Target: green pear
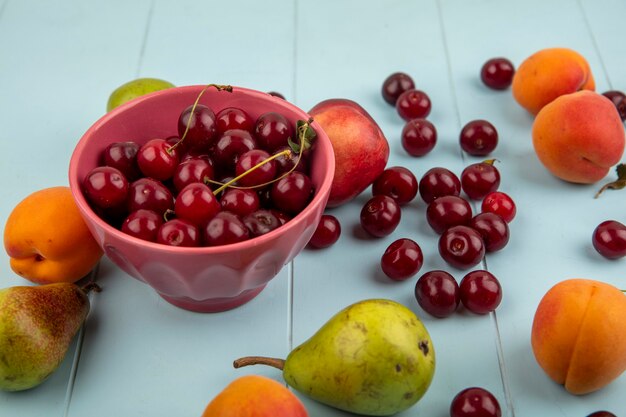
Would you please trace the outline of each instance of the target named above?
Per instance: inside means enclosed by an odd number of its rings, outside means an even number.
[[[90,309],[90,303],[85,291],[73,283],[55,283],[38,286],[16,286],[0,290],[0,389],[7,391],[18,391],[32,388],[40,384],[57,369],[63,359],[72,340],[84,321]]]
[[[235,360],[235,367],[261,363],[282,369],[284,378],[288,385],[318,401],[339,409],[363,415],[378,416],[392,415],[407,409],[421,399],[431,383],[435,369],[435,354],[432,342],[425,326],[410,309],[394,301],[382,299],[372,299],[358,302],[345,308],[330,319],[310,338],[291,352],[285,360],[272,358],[248,357]]]
[[[110,96],[107,105],[107,112],[131,100],[144,95],[150,93],[174,87],[172,83],[161,79],[153,78],[139,78],[128,82],[120,86],[113,91]]]

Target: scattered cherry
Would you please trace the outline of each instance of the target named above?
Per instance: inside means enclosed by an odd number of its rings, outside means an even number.
[[[460,144],[462,149],[470,155],[475,156],[485,156],[491,153],[496,147],[498,143],[498,133],[494,126],[486,120],[479,119],[468,122],[462,129],[460,135]]]
[[[298,171],[293,171],[272,184],[270,194],[274,206],[278,209],[289,214],[296,214],[306,207],[313,193],[313,184],[308,176]]]
[[[626,94],[620,91],[614,90],[610,90],[601,94],[603,95],[611,100],[615,106],[623,122],[626,120]]]
[[[152,139],[139,148],[137,156],[137,163],[143,175],[160,181],[169,179],[173,176],[179,161],[177,155],[170,150],[171,147],[165,139]]]
[[[401,72],[396,72],[387,77],[383,83],[381,91],[384,100],[390,105],[395,106],[398,98],[403,92],[414,88],[415,86],[413,79],[408,74]]]
[[[247,240],[250,236],[250,232],[244,223],[236,214],[227,211],[223,211],[216,214],[207,224],[203,229],[204,243],[208,246],[217,246],[235,243]]]
[[[282,146],[287,146],[289,138],[294,138],[294,131],[292,125],[284,115],[274,112],[269,112],[261,115],[256,121],[254,131],[258,142],[261,147],[269,152],[272,152],[276,149]]]
[[[140,209],[130,213],[128,217],[122,222],[121,231],[131,236],[144,240],[154,242],[156,241],[158,231],[163,222],[162,217],[153,211],[144,209]]]
[[[440,197],[436,199],[428,205],[426,212],[426,218],[428,223],[436,233],[441,234],[450,227],[458,225],[465,225],[469,223],[472,218],[472,209],[468,201],[463,198],[458,196],[449,195]]]
[[[483,388],[477,387],[470,387],[459,392],[452,400],[450,408],[450,417],[501,417],[501,409],[497,400],[493,394]]]
[[[626,226],[618,221],[612,220],[607,220],[599,224],[594,231],[592,237],[592,243],[597,252],[606,258],[611,259],[617,259],[626,256]]]
[[[227,107],[218,112],[215,118],[216,133],[221,136],[228,130],[237,129],[245,130],[251,132],[254,127],[254,119],[246,112],[240,108],[232,107]]]
[[[435,147],[437,140],[437,132],[435,126],[428,120],[421,118],[408,120],[401,133],[401,143],[406,152],[412,156],[420,157],[426,155]]]
[[[222,210],[230,212],[242,217],[247,215],[259,209],[260,209],[260,199],[258,195],[255,191],[250,189],[228,188],[223,193],[220,199],[220,203]]]
[[[498,215],[508,223],[510,223],[514,218],[516,214],[516,206],[512,198],[506,193],[499,191],[494,191],[485,196],[481,204],[481,211],[494,213]]]
[[[492,160],[472,164],[468,166],[463,170],[460,178],[462,189],[471,199],[481,200],[489,193],[497,190],[500,184],[500,173],[494,165]]]
[[[110,166],[116,168],[121,171],[128,180],[129,181],[133,181],[141,176],[141,174],[137,165],[137,154],[140,146],[135,142],[128,141],[126,142],[114,142],[106,147],[103,153],[103,165]]]
[[[192,247],[196,247],[200,245],[200,235],[197,227],[192,223],[182,219],[171,219],[161,225],[158,230],[156,242],[159,243],[171,246]]]
[[[396,102],[396,109],[401,118],[407,121],[418,118],[425,118],[430,114],[431,108],[431,102],[429,96],[423,91],[415,89],[410,89],[403,92],[398,98]]]
[[[500,250],[506,246],[509,240],[510,233],[507,222],[497,214],[488,212],[484,212],[478,214],[471,219],[469,223],[469,226],[476,230],[482,236],[486,252],[494,252]]]
[[[487,86],[493,89],[499,90],[503,90],[507,88],[511,85],[515,71],[515,68],[511,61],[505,58],[491,58],[482,66],[480,74],[482,82]]]
[[[219,202],[212,191],[206,184],[200,183],[191,183],[181,190],[176,199],[174,210],[176,217],[181,219],[185,219],[199,227],[203,227],[220,211],[221,207]]]
[[[400,205],[406,204],[413,200],[417,194],[418,190],[418,181],[412,172],[408,168],[396,166],[385,169],[376,179],[372,185],[372,195],[386,195],[394,199]]]
[[[308,243],[310,247],[321,249],[326,248],[337,242],[341,234],[341,224],[335,216],[327,214],[323,214],[320,219],[315,231]]]
[[[93,169],[85,178],[83,182],[83,190],[88,201],[92,204],[102,209],[110,209],[122,206],[126,201],[129,190],[129,185],[128,181],[122,172],[116,168],[108,166],[101,166]]]
[[[467,226],[459,225],[447,229],[440,237],[438,247],[441,257],[452,266],[459,269],[466,269],[474,266],[481,262],[484,256],[485,252],[484,242],[479,232]]]
[[[424,273],[417,281],[415,287],[415,296],[416,300],[422,309],[432,316],[439,318],[444,318],[450,316],[457,308],[460,302],[460,295],[458,283],[451,274],[442,270],[435,270]]]
[[[195,107],[191,105],[184,109],[180,115],[178,121],[178,135],[181,139],[186,149],[208,149],[213,142],[216,136],[216,116],[212,109],[207,106],[198,103]]]
[[[459,284],[461,301],[464,306],[470,311],[477,314],[486,314],[495,310],[499,305],[502,299],[502,288],[497,278],[492,274],[485,270],[474,270],[465,275]]]
[[[384,195],[377,195],[368,200],[363,207],[360,214],[360,223],[364,230],[374,237],[383,237],[389,235],[395,230],[399,223],[401,218],[401,209],[397,202],[391,197]]]
[[[381,258],[381,267],[384,273],[390,278],[396,281],[403,281],[415,275],[421,268],[423,264],[423,254],[419,245],[413,240],[406,238],[401,238],[391,243],[384,252]]]
[[[436,167],[428,170],[419,181],[419,193],[425,203],[429,204],[437,198],[447,195],[459,195],[461,190],[461,183],[458,177],[451,171],[445,168],[440,167]]]

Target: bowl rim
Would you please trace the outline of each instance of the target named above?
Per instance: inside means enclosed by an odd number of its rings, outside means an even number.
[[[102,126],[108,123],[119,114],[146,102],[158,99],[162,96],[174,94],[189,94],[193,92],[197,95],[207,85],[189,85],[170,88],[146,94],[121,105],[102,116],[88,128],[78,141],[71,156],[68,173],[70,189],[75,201],[83,215],[87,217],[101,229],[115,238],[130,245],[140,246],[163,253],[178,254],[200,254],[204,255],[219,254],[224,254],[257,246],[275,240],[279,235],[288,234],[301,223],[314,210],[316,206],[321,204],[325,207],[329,194],[335,170],[335,161],[334,152],[330,140],[319,124],[314,120],[311,125],[317,133],[317,141],[325,141],[325,147],[316,149],[325,149],[324,156],[327,160],[328,168],[324,175],[321,183],[316,187],[314,196],[304,209],[286,223],[266,234],[243,241],[224,245],[191,247],[172,246],[144,240],[127,234],[104,221],[89,205],[82,191],[81,182],[78,177],[78,160],[87,146],[91,137]],[[289,111],[300,115],[304,118],[309,118],[308,113],[295,105],[283,99],[258,90],[236,86],[232,86],[232,91],[245,94],[264,101],[269,101]],[[108,239],[103,239],[101,243],[105,246]],[[209,93],[208,89],[204,94],[203,98]]]

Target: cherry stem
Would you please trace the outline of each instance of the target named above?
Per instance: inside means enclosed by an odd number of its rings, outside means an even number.
[[[87,294],[92,291],[96,292],[100,292],[103,290],[102,289],[97,283],[93,282],[90,282],[81,287],[81,290],[86,294]]]
[[[233,91],[233,87],[229,85],[208,84],[201,90],[196,99],[192,107],[188,121],[184,132],[182,136],[176,143],[169,147],[166,151],[170,154],[181,144],[187,135],[189,130],[189,126],[193,117],[193,113],[197,106],[202,95],[211,87],[217,88],[217,91],[224,91],[231,92]]]
[[[236,359],[233,363],[234,368],[238,368],[251,365],[256,365],[258,364],[271,366],[280,370],[283,370],[285,364],[285,360],[278,358],[265,357],[257,356],[250,356]]]
[[[268,162],[284,155],[288,156],[291,154],[291,150],[287,149],[287,150],[282,151],[271,156],[265,159],[236,177],[225,183],[224,183],[218,188],[214,192],[214,194],[217,195],[226,188],[251,172],[257,169],[263,165]],[[264,186],[270,183],[266,183],[264,184],[260,184],[254,187]]]

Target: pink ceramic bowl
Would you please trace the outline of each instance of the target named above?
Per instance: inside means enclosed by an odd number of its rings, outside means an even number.
[[[311,161],[311,178],[315,188],[315,195],[307,207],[284,225],[269,233],[243,242],[215,247],[181,248],[144,241],[125,234],[105,222],[90,208],[81,189],[83,179],[91,169],[98,165],[102,151],[112,142],[133,140],[141,144],[153,138],[176,135],[178,117],[182,110],[193,103],[204,86],[186,86],[161,91],[147,95],[114,109],[99,120],[83,135],[74,151],[70,162],[69,175],[70,187],[83,217],[92,233],[108,257],[129,275],[150,285],[162,298],[175,305],[192,311],[215,312],[230,309],[246,303],[258,294],[273,277],[305,247],[313,233],[326,205],[334,171],[334,156],[330,140],[316,122],[311,125],[317,131],[317,142]],[[212,108],[216,113],[223,108],[233,106],[242,108],[255,118],[268,111],[277,111],[284,115],[295,125],[297,120],[310,118],[305,112],[284,100],[261,92],[235,87],[231,93],[210,88],[203,95],[200,102]]]

